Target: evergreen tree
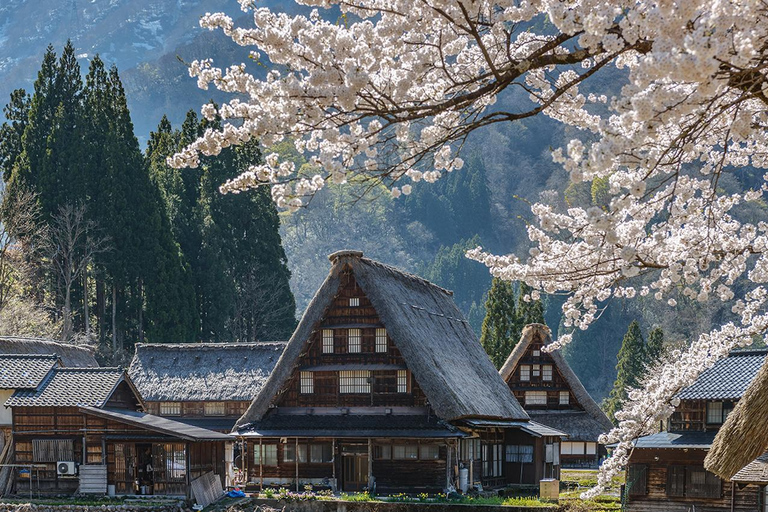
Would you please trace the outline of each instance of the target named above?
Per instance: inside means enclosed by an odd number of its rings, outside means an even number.
[[[516,307],[516,295],[512,283],[498,278],[494,278],[485,304],[486,316],[482,323],[480,341],[496,368],[501,368],[514,346],[519,340],[520,327]]]
[[[22,151],[22,137],[27,124],[30,106],[30,98],[24,89],[17,89],[12,92],[10,101],[3,110],[5,116],[7,121],[0,126],[0,169],[4,183],[9,180],[15,163]]]
[[[530,294],[532,289],[523,282],[520,282],[520,290],[517,299],[517,311],[518,323],[522,326],[534,323],[546,324],[544,317],[545,308],[541,299],[527,301],[523,300],[525,296]]]
[[[433,260],[427,268],[422,269],[421,273],[426,279],[447,289],[454,291],[454,299],[458,306],[465,314],[469,313],[473,302],[479,303],[483,301],[483,297],[491,284],[491,277],[486,268],[466,258],[465,253],[469,250],[482,244],[479,236],[475,236],[470,239],[463,240],[451,246],[444,246],[439,249]]]
[[[623,403],[627,398],[627,389],[632,388],[637,388],[645,370],[646,353],[645,346],[638,321],[633,321],[629,326],[627,332],[624,337],[618,354],[617,375],[614,385],[604,405],[605,412],[611,420],[615,422],[615,413],[620,410]]]
[[[646,359],[646,367],[656,364],[664,351],[664,344],[665,342],[663,329],[660,327],[656,327],[650,331],[646,345],[645,353]]]

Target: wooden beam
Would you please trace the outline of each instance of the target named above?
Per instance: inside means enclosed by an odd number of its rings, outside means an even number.
[[[295,440],[295,488],[296,492],[299,492],[299,451],[298,436]]]
[[[371,438],[368,438],[368,485],[369,491],[372,491],[373,477],[372,463],[373,459],[373,447]]]

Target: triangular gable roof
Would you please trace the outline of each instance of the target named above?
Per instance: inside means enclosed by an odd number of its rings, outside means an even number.
[[[348,265],[354,274],[356,281],[370,301],[437,415],[445,421],[471,417],[528,420],[528,415],[499,376],[468,323],[455,305],[451,293],[421,278],[364,257],[358,251],[341,251],[331,255],[332,267],[328,276],[311,301],[272,374],[245,414],[238,421],[237,428],[261,419],[278,393],[292,374],[305,345],[338,292],[342,270]]]
[[[584,387],[580,380],[572,370],[559,350],[552,350],[549,354],[577,400],[588,415],[602,427],[604,432],[610,430],[613,426],[608,418]],[[528,324],[523,328],[521,338],[519,342],[512,351],[499,372],[505,383],[514,374],[519,362],[532,342],[538,335],[545,346],[551,343],[551,330],[544,324]],[[557,425],[556,428],[563,428],[565,425]],[[546,421],[541,418],[537,421]]]
[[[261,343],[197,343],[175,344],[138,344],[128,372],[144,399],[150,401],[213,401],[236,400],[250,401],[261,390],[285,347],[285,342],[265,342]]]
[[[120,384],[124,382],[128,385],[142,408],[144,404],[139,393],[124,370],[117,368],[55,368],[35,390],[17,390],[5,403],[6,407],[26,406],[31,407],[75,407],[88,406],[101,408],[106,405]]]

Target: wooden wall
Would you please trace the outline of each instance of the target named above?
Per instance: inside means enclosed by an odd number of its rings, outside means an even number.
[[[635,449],[629,463],[646,465],[647,483],[647,495],[641,496],[629,493],[626,510],[630,512],[688,512],[695,508],[696,512],[732,511],[743,512],[758,512],[758,486],[748,486],[743,488],[735,487],[734,508],[731,508],[732,484],[723,480],[720,498],[677,497],[667,496],[667,484],[668,470],[670,466],[689,465],[703,467],[706,450],[658,449]]]
[[[167,416],[172,418],[176,417],[189,418],[214,418],[221,417],[238,418],[244,414],[251,402],[249,401],[232,401],[234,400],[222,401],[215,400],[209,402],[224,402],[225,406],[225,415],[221,416],[216,415],[210,416],[206,416],[204,410],[205,401],[193,401],[179,402],[181,405],[181,414],[177,416]],[[145,403],[148,414],[160,415],[160,401],[146,401]]]

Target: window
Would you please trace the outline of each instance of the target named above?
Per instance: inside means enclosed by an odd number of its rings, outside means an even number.
[[[707,405],[707,424],[719,424],[723,422],[723,402],[708,402]]]
[[[520,380],[523,381],[530,381],[530,366],[528,365],[521,365],[520,368]]]
[[[529,463],[533,462],[534,445],[506,445],[506,462],[515,463]]]
[[[483,477],[498,477],[502,476],[503,456],[503,452],[504,446],[500,444],[496,444],[490,445],[486,444],[482,446],[482,459]]]
[[[366,370],[360,371],[339,371],[339,392],[343,394],[362,393],[371,393],[370,371]]]
[[[321,444],[314,444],[310,445],[310,463],[328,463],[333,461],[332,446],[330,443],[323,443]]]
[[[532,365],[532,376],[535,377],[539,377],[540,375],[540,365],[534,364],[536,365]]]
[[[226,412],[225,406],[225,402],[205,402],[204,405],[204,415],[209,416],[224,416]]]
[[[561,449],[560,453],[564,455],[585,455],[585,442],[570,442],[566,441],[561,443]]]
[[[544,381],[551,381],[552,379],[553,372],[552,367],[552,365],[544,365],[542,368],[542,377]]]
[[[559,394],[559,404],[562,405],[569,405],[570,395],[568,391],[560,391]]]
[[[480,447],[481,443],[479,438],[474,438],[472,439],[466,439],[461,441],[461,460],[465,461],[474,460],[478,460],[480,457]]]
[[[547,405],[547,391],[525,391],[525,405]]]
[[[639,464],[630,464],[627,471],[627,475],[626,488],[629,495],[634,496],[642,496],[647,495],[647,465]]]
[[[533,350],[532,353],[533,357],[539,357],[540,355],[540,350]]]
[[[408,393],[409,389],[408,375],[408,370],[397,370],[397,393]]]
[[[396,460],[414,460],[418,459],[418,445],[392,445],[392,458]]]
[[[382,328],[377,328],[375,334],[375,351],[378,353],[386,353],[388,348],[387,343],[387,334],[386,329]]]
[[[722,486],[720,478],[699,466],[686,466],[685,496],[690,497],[720,498],[722,493]]]
[[[374,458],[378,460],[390,460],[392,457],[392,445],[374,445]]]
[[[254,446],[254,464],[257,465],[262,464],[265,466],[277,466],[277,444],[266,444],[261,446],[257,445]]]
[[[587,442],[586,445],[586,454],[589,455],[596,455],[597,443],[591,442]]]
[[[419,445],[419,460],[435,460],[439,459],[439,445]]]
[[[325,354],[334,353],[334,331],[331,329],[324,329],[322,332],[322,352]]]
[[[296,462],[296,451],[297,445],[290,443],[284,445],[284,454],[283,458],[284,462]],[[299,444],[298,447],[299,463],[307,463],[307,444]]]
[[[360,299],[357,297],[351,297],[353,298],[349,298],[349,306],[352,307],[358,307],[360,304]]]
[[[348,353],[361,353],[361,330],[357,328],[353,329],[348,329]]]
[[[160,402],[160,415],[169,416],[181,416],[181,402]]]
[[[672,497],[681,497],[685,496],[685,466],[669,466],[667,472],[666,495]]]
[[[309,394],[313,393],[314,383],[313,372],[306,371],[302,371],[300,374],[300,392],[303,394]]]

